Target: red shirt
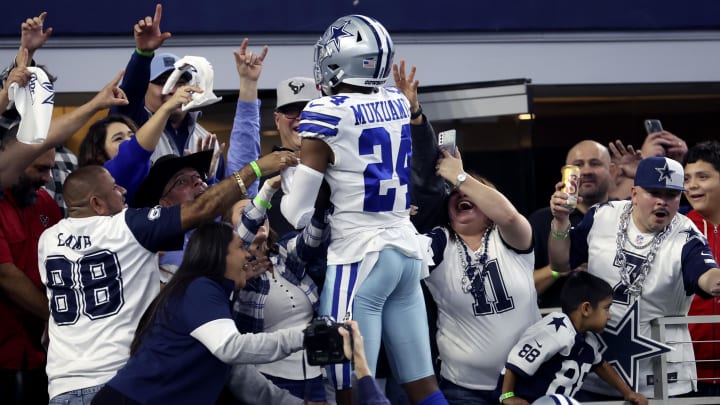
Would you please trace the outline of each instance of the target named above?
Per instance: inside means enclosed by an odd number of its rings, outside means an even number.
[[[715,342],[701,343],[693,343],[696,360],[716,360],[709,362],[697,362],[698,379],[717,378],[719,380],[698,380],[702,383],[720,384],[720,344],[716,343],[720,338],[720,324],[704,323],[706,324],[689,324],[692,341],[703,340]],[[709,246],[716,261],[720,259],[720,238],[718,234],[718,227],[705,219],[696,211],[692,210],[687,215],[707,238]],[[703,299],[696,295],[693,299],[688,315],[720,315],[720,297],[713,297],[709,299]]]
[[[30,207],[20,208],[16,205],[11,192],[7,189],[3,198],[0,202],[0,263],[12,263],[23,272],[44,295],[46,291],[39,277],[37,248],[39,237],[43,231],[61,220],[61,213],[57,204],[44,189],[39,189],[37,202]],[[0,291],[0,369],[33,369],[45,366],[45,354],[40,341],[46,322],[21,308]]]

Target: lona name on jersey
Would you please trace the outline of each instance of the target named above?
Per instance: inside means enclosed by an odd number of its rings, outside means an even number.
[[[70,248],[74,250],[81,250],[93,245],[88,235],[66,235],[60,232],[57,236],[58,242],[57,246],[64,246]]]

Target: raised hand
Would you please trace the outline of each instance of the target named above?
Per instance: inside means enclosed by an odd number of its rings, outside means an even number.
[[[410,103],[411,111],[416,111],[419,106],[417,91],[419,85],[419,81],[415,80],[416,66],[411,66],[409,74],[406,74],[406,65],[405,60],[400,60],[400,65],[393,64],[393,75],[396,86],[405,96]]]
[[[143,19],[140,19],[134,26],[134,35],[136,46],[138,49],[144,52],[153,52],[161,46],[164,42],[172,36],[172,34],[168,32],[161,32],[160,25],[162,17],[162,5],[157,3],[154,17],[147,16]]]
[[[90,102],[92,103],[97,110],[100,110],[114,106],[125,105],[129,103],[123,90],[118,86],[124,74],[124,70],[121,70],[114,79],[100,90]]]
[[[17,83],[21,87],[25,87],[30,79],[31,75],[30,71],[27,69],[28,59],[28,50],[25,48],[20,48],[18,55],[20,56],[16,58],[16,67],[11,70],[6,81],[7,85],[6,88],[9,88],[10,84],[14,82]]]
[[[612,159],[612,163],[614,163],[618,170],[618,175],[627,177],[634,178],[637,167],[642,158],[642,154],[640,150],[635,150],[633,146],[629,144],[627,146],[623,144],[621,140],[616,140],[614,143],[612,142],[608,144]]]
[[[44,21],[47,15],[47,12],[42,12],[39,16],[29,18],[21,24],[21,47],[27,49],[31,56],[34,52],[34,51],[42,47],[47,40],[51,35],[53,31],[53,28],[47,28],[44,32],[43,29]]]
[[[238,51],[233,51],[235,58],[237,71],[241,79],[256,81],[258,80],[262,71],[262,66],[265,58],[268,52],[268,47],[266,44],[259,54],[246,50],[249,42],[248,38],[244,38]]]

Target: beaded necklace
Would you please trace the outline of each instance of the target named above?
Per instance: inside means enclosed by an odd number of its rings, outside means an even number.
[[[471,258],[468,247],[458,234],[455,239],[456,249],[461,265],[464,270],[461,280],[461,288],[464,293],[470,293],[471,291],[482,294],[484,291],[484,281],[487,272],[486,265],[488,254],[489,237],[490,233],[495,226],[490,224],[486,229],[483,235],[483,248],[481,253],[474,252]],[[480,277],[479,288],[474,287],[475,278]]]

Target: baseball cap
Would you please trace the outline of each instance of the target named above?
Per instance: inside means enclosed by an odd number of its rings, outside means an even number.
[[[167,184],[174,175],[184,168],[192,168],[202,175],[206,175],[209,170],[213,154],[213,150],[207,150],[179,157],[181,156],[171,154],[162,156],[154,162],[147,176],[138,189],[133,199],[129,204],[133,207],[152,207],[157,205],[162,197],[162,193]]]
[[[684,171],[682,165],[678,162],[672,159],[665,157],[650,157],[640,161],[636,173],[634,180],[634,185],[649,189],[667,189],[685,191],[683,186],[684,180]]]
[[[152,60],[150,66],[150,82],[154,81],[160,76],[164,73],[170,71],[174,70],[174,64],[179,58],[175,55],[171,53],[161,53],[155,55]]]
[[[277,87],[277,103],[276,110],[287,105],[301,102],[306,103],[309,101],[320,97],[321,95],[317,88],[314,79],[305,77],[293,77],[280,82]]]

